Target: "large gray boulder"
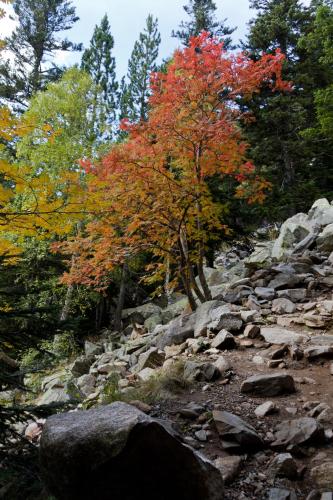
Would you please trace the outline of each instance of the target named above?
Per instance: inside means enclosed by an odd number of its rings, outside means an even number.
[[[174,497],[184,500],[220,500],[224,499],[222,475],[211,463],[183,444],[168,430],[160,423],[128,404],[119,402],[96,409],[60,414],[50,417],[45,425],[40,444],[40,462],[44,481],[50,493],[60,500],[82,500],[95,498],[99,500],[169,500]]]
[[[248,393],[252,394],[256,396],[276,396],[282,394],[286,394],[293,393],[296,391],[293,377],[291,375],[284,373],[276,373],[272,374],[267,374],[257,375],[250,377],[243,382],[241,386],[241,393]]]
[[[276,326],[271,327],[262,327],[260,333],[264,340],[270,344],[283,345],[285,344],[290,345],[305,343],[308,339],[308,335],[297,333],[291,330]]]
[[[333,251],[333,223],[328,225],[324,228],[324,229],[319,235],[317,239],[317,248],[322,251],[329,252]]]
[[[321,445],[325,440],[325,435],[323,427],[319,424],[315,418],[303,417],[298,419],[283,421],[277,425],[274,435],[275,439],[271,444],[272,447],[278,449],[284,449],[291,445],[295,445],[299,446],[304,445]]]
[[[217,300],[212,300],[203,303],[199,305],[196,311],[196,319],[194,331],[194,336],[197,337],[204,335],[205,336],[207,332],[207,327],[211,322],[217,313],[224,307],[225,310],[230,311],[229,306],[224,306],[222,301]]]
[[[181,344],[186,340],[194,336],[194,332],[196,323],[196,312],[194,313],[180,316],[171,321],[161,333],[157,335],[153,342],[159,349],[164,349],[164,347],[173,345],[173,344],[177,345]]]
[[[290,254],[293,248],[293,246],[302,241],[306,237],[307,237],[312,230],[314,223],[308,220],[307,214],[299,213],[286,220],[282,226],[280,232],[279,237],[275,240],[272,251],[272,257],[279,260],[283,258],[286,255]]]

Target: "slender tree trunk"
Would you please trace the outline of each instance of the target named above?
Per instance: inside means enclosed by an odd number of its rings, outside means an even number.
[[[70,311],[72,300],[74,289],[74,285],[72,284],[68,284],[65,299],[61,312],[60,317],[60,321],[66,321],[68,318]],[[71,263],[71,269],[73,269],[75,260],[75,256],[73,255],[72,254]]]
[[[126,262],[125,262],[122,267],[121,277],[120,288],[117,303],[117,307],[115,312],[114,325],[114,329],[117,331],[121,331],[122,323],[122,312],[124,304],[125,298],[126,287],[127,273],[127,266]]]
[[[171,275],[170,268],[170,258],[168,255],[166,258],[166,272],[164,284],[164,288],[167,299],[167,303],[169,306],[172,302],[172,296],[173,290],[170,286],[170,279]]]
[[[204,295],[200,289],[195,279],[195,278],[191,262],[190,261],[187,240],[186,235],[184,230],[181,229],[179,243],[180,241],[180,249],[183,255],[184,265],[186,266],[189,277],[190,285],[193,289],[198,298],[202,303],[206,301]]]
[[[70,311],[72,300],[74,288],[74,285],[70,284],[67,288],[65,300],[64,304],[62,308],[60,317],[60,321],[66,321],[68,318]]]
[[[201,165],[200,163],[202,151],[201,143],[195,150],[195,159],[197,180],[198,184],[197,195],[197,226],[199,238],[198,247],[198,254],[199,254],[197,266],[198,274],[203,293],[207,301],[212,299],[211,293],[206,280],[203,269],[204,255],[204,248],[203,241],[201,235],[202,228],[201,225],[202,208],[200,196],[201,196],[200,189],[199,187],[201,182]]]

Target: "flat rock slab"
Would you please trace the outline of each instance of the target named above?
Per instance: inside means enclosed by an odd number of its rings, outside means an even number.
[[[230,443],[234,443],[238,445],[240,449],[254,452],[263,448],[264,448],[264,444],[262,440],[251,425],[246,422],[239,417],[229,412],[215,410],[213,413],[213,418],[219,435],[223,441]]]
[[[284,449],[290,445],[319,445],[323,443],[325,439],[325,434],[322,427],[315,418],[305,417],[297,419],[284,421],[277,425],[274,435],[275,441],[270,445],[274,448],[279,449]]]
[[[244,381],[241,386],[241,393],[249,393],[255,396],[277,396],[283,394],[290,394],[296,391],[293,377],[291,375],[284,373],[276,373],[272,374],[268,374],[256,375],[249,378]]]
[[[60,500],[86,500],[94,498],[101,500],[169,500],[173,498],[181,498],[185,500],[223,500],[223,480],[219,470],[189,447],[185,446],[162,425],[133,406],[121,402],[117,402],[97,409],[60,414],[50,417],[45,425],[40,444],[40,460],[44,481],[50,493]]]
[[[308,341],[309,337],[304,334],[300,334],[288,329],[277,327],[261,327],[261,335],[265,341],[269,343],[278,345],[285,344],[289,345],[298,344],[304,343]]]

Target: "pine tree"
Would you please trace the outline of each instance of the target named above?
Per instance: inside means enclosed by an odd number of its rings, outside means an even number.
[[[148,100],[150,92],[150,77],[152,72],[156,71],[156,61],[158,57],[159,49],[161,38],[158,28],[158,20],[149,15],[146,21],[146,26],[136,42],[128,64],[128,87],[123,87],[126,91],[122,98],[124,102],[128,102],[130,109],[130,114],[129,118],[147,120]]]
[[[250,102],[242,103],[254,114],[255,120],[246,126],[247,135],[252,148],[251,154],[255,163],[273,184],[273,189],[270,201],[266,206],[266,216],[280,218],[307,209],[315,198],[326,194],[325,185],[327,179],[324,155],[318,151],[318,146],[304,137],[304,131],[315,121],[314,90],[324,84],[325,76],[320,68],[317,56],[306,51],[299,43],[300,38],[313,30],[315,15],[315,0],[308,8],[298,0],[251,0],[251,7],[257,10],[257,16],[250,21],[250,30],[245,48],[255,60],[261,52],[273,52],[279,48],[286,56],[284,71],[284,78],[292,82],[292,91],[287,93],[273,92],[263,86],[260,93],[254,96]]]
[[[114,47],[114,39],[111,33],[109,21],[106,14],[102,20],[99,26],[96,26],[90,43],[90,47],[84,51],[82,58],[81,68],[89,73],[95,83],[101,88],[106,111],[108,124],[112,124],[116,117],[116,111],[118,96],[117,97],[118,85],[116,78],[116,64],[115,59],[112,55],[112,51]]]
[[[215,2],[212,0],[189,0],[189,4],[184,6],[183,8],[190,18],[190,21],[182,22],[179,27],[181,29],[172,32],[172,36],[181,40],[184,45],[188,47],[190,38],[194,36],[198,36],[202,31],[208,31],[212,35],[222,39],[224,43],[224,47],[228,49],[232,47],[232,40],[230,36],[235,30],[235,28],[231,28],[225,25],[226,19],[222,21],[216,21],[215,12],[217,9]]]
[[[62,32],[69,30],[79,19],[75,12],[75,7],[67,0],[14,0],[13,7],[19,24],[12,35],[6,39],[6,49],[10,54],[13,64],[9,59],[0,65],[0,98],[25,106],[27,100],[35,92],[44,88],[47,82],[58,79],[62,72],[61,68],[50,62],[56,51],[81,51],[81,44],[75,44],[58,34]]]

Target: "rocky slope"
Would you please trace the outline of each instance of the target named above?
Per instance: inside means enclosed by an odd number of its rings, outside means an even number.
[[[123,312],[124,325],[136,322],[134,331],[130,325],[121,332],[104,332],[99,339],[85,341],[85,354],[76,359],[72,365],[46,378],[38,404],[77,401],[77,409],[84,409],[70,418],[64,414],[50,419],[42,436],[41,449],[47,485],[61,498],[66,498],[75,481],[70,474],[64,490],[58,491],[55,486],[64,473],[51,457],[56,449],[59,464],[63,455],[79,463],[96,486],[109,460],[125,481],[126,472],[122,467],[137,460],[135,497],[131,488],[127,491],[113,490],[112,498],[168,498],[176,491],[181,492],[180,498],[217,499],[333,499],[333,205],[326,200],[318,200],[307,214],[298,214],[284,223],[276,241],[259,240],[251,255],[237,251],[219,256],[216,268],[205,270],[214,300],[201,304],[193,314],[188,310],[186,298],[180,297],[165,310],[151,303]],[[126,415],[139,411],[138,419],[147,425],[135,424],[110,430],[110,422],[102,431],[110,437],[106,447],[98,427],[100,419],[94,408],[117,399],[131,401],[131,405],[115,403],[107,407],[116,421],[124,411]],[[74,444],[83,424],[89,429],[89,443],[105,449],[105,459],[94,458],[94,474],[87,464],[91,461],[85,452],[73,448],[65,435],[68,419]],[[44,423],[30,423],[25,435],[33,440],[38,440]],[[198,487],[196,496],[183,482],[193,481],[193,470],[201,477],[202,489]],[[183,465],[187,473],[179,477],[172,457],[184,454]],[[146,403],[141,399],[158,386],[163,388],[161,397]],[[168,385],[168,377],[184,387],[175,397]],[[163,430],[168,422],[168,431],[153,429],[165,437],[159,441],[151,430],[153,422]],[[119,433],[126,436],[127,448],[117,446]],[[154,460],[157,472],[156,481],[149,483]],[[225,482],[224,492],[216,474],[220,470]],[[154,484],[152,497],[147,494],[148,484]],[[99,498],[110,498],[102,487]],[[170,458],[159,463],[158,457],[164,454]],[[137,444],[143,441],[148,445],[143,449]],[[135,438],[140,429],[141,441]],[[203,456],[191,452],[198,449]],[[126,452],[130,458],[123,463]]]

